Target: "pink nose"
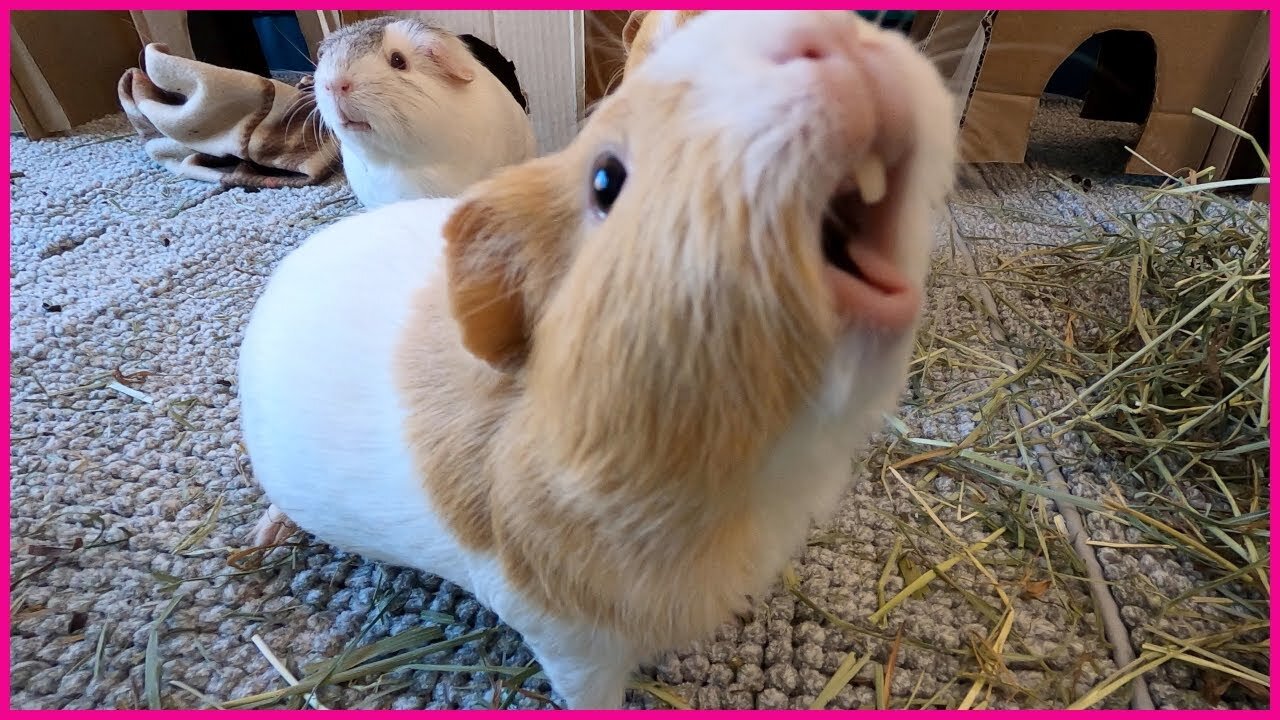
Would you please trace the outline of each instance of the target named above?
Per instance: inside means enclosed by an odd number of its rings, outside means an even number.
[[[851,53],[853,45],[856,41],[848,26],[844,24],[808,24],[790,28],[769,55],[772,60],[778,64],[784,64],[794,61],[821,61],[834,56],[842,55],[847,56]]]
[[[325,87],[332,93],[341,94],[345,95],[350,92],[352,85],[351,80],[344,78],[340,79],[332,80],[325,83]]]

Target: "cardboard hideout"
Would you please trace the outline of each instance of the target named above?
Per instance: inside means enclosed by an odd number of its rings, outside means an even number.
[[[911,34],[935,61],[957,95],[967,100],[959,110],[964,161],[1023,163],[1032,120],[1047,84],[1058,68],[1088,39],[1101,35],[1101,48],[1085,99],[1083,117],[1139,122],[1144,126],[1135,151],[1163,171],[1216,167],[1216,180],[1231,176],[1232,170],[1262,172],[1240,156],[1254,152],[1235,135],[1191,114],[1196,107],[1246,130],[1255,125],[1266,148],[1265,96],[1269,73],[1268,12],[999,12],[922,12],[917,15]],[[1158,174],[1153,168],[1136,157],[1130,159],[1124,171],[1131,174]]]

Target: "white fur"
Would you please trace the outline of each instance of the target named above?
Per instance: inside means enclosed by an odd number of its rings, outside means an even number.
[[[396,22],[388,26],[379,49],[359,56],[340,45],[327,50],[318,63],[316,74],[317,103],[322,117],[340,141],[344,172],[357,199],[368,208],[401,200],[453,196],[502,167],[535,157],[538,148],[530,119],[503,84],[469,53],[461,41],[448,33],[415,31],[409,22]],[[473,75],[470,83],[453,83],[426,69],[426,63],[412,55],[413,49],[437,43]],[[339,121],[334,97],[327,86],[329,82],[346,77],[353,81],[352,101],[358,105],[372,130],[361,132],[345,129]],[[386,60],[394,50],[408,56],[411,69],[402,72],[391,67]]]
[[[629,674],[639,660],[620,639],[570,619],[550,618],[524,603],[509,589],[495,558],[463,550],[438,518],[403,440],[404,409],[395,390],[392,363],[394,347],[404,329],[413,294],[427,282],[442,282],[440,228],[456,202],[450,199],[425,199],[394,204],[346,219],[316,234],[280,263],[254,309],[240,350],[239,373],[242,427],[255,478],[280,512],[322,541],[373,560],[424,570],[465,587],[525,637],[557,689],[575,707],[618,706]]]
[[[464,550],[438,517],[403,439],[406,411],[396,390],[392,362],[416,292],[429,283],[443,283],[441,229],[456,202],[438,199],[397,203],[343,220],[314,236],[279,265],[251,316],[240,355],[240,389],[244,435],[257,479],[273,503],[298,525],[323,541],[367,557],[436,574],[467,588],[525,638],[557,691],[575,708],[616,707],[639,657],[628,640],[574,618],[549,617],[513,591],[494,556]],[[848,484],[852,454],[898,399],[910,351],[910,335],[887,338],[856,329],[840,339],[816,399],[802,411],[744,490],[753,494],[757,572],[751,592],[764,591],[803,542],[812,520],[828,518]],[[674,80],[734,76],[732,59],[711,73],[694,50],[746,46],[746,38],[829,20],[829,16],[793,12],[753,18],[740,15],[703,16],[690,25],[709,37],[693,36],[642,68]],[[947,112],[924,118],[947,98],[921,58],[908,71],[911,81],[901,92],[914,93],[919,133],[942,133],[941,138],[920,137],[923,153],[910,180],[919,202],[940,201],[954,155],[945,133],[955,133]],[[754,94],[734,96],[732,105],[710,90],[698,105],[743,137],[759,130],[774,105],[759,87]],[[923,282],[932,235],[926,206],[903,225],[903,263]],[[792,182],[800,169],[792,168],[774,182]],[[716,31],[743,35],[710,42]],[[918,56],[903,54],[903,63],[915,63]],[[770,176],[760,171],[758,181],[767,185]]]

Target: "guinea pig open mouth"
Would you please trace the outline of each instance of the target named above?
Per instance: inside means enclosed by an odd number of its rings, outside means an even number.
[[[336,101],[334,105],[337,117],[342,128],[346,130],[363,132],[371,129],[370,124],[359,116],[360,114],[351,110],[350,107],[346,107],[342,101]]]
[[[360,131],[368,131],[372,128],[368,122],[349,119],[339,108],[338,112],[340,124],[345,130]]]
[[[909,324],[918,307],[917,295],[892,258],[895,239],[891,235],[889,186],[890,178],[883,161],[873,155],[860,161],[855,170],[839,186],[824,208],[821,226],[821,244],[824,258],[831,270],[828,277],[836,296],[837,310],[841,316],[855,322],[888,328]]]

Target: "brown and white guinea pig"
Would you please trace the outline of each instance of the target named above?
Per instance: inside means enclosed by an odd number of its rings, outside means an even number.
[[[315,79],[318,107],[325,124],[339,138],[345,174],[358,200],[369,208],[400,200],[452,196],[501,167],[519,163],[536,156],[536,142],[529,117],[514,92],[488,70],[461,38],[414,18],[384,16],[345,26],[325,38],[319,46]]]
[[[470,590],[525,638],[555,689],[576,709],[619,706],[633,668],[656,655],[705,637],[769,588],[815,522],[825,520],[851,482],[851,458],[899,399],[922,301],[935,221],[954,177],[955,131],[949,96],[933,66],[898,33],[882,31],[847,12],[707,12],[670,37],[602,103],[567,149],[496,173],[457,198],[399,203],[346,219],[316,234],[279,265],[251,316],[239,359],[243,431],[256,476],[273,504],[257,528],[260,544],[292,532],[288,520],[325,542],[376,560],[438,574]]]

